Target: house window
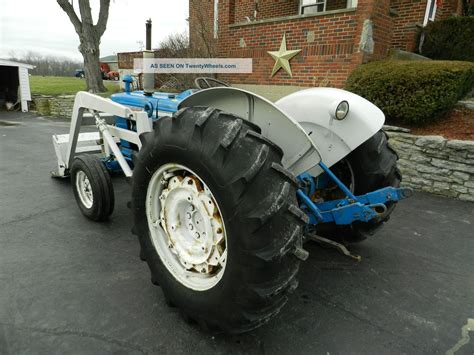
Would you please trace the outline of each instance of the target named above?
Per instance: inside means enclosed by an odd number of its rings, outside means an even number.
[[[328,11],[344,9],[348,8],[357,7],[357,0],[300,0],[300,15],[307,14],[318,13]]]
[[[300,0],[300,14],[308,14],[322,12],[326,11],[326,0]]]
[[[218,15],[218,10],[219,0],[214,0],[214,16],[213,27],[213,31],[214,39],[217,39],[218,37],[218,24],[219,20]]]

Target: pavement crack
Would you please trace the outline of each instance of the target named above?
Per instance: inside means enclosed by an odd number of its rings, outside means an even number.
[[[341,271],[353,273],[366,273],[366,270],[352,267],[326,267],[322,266],[321,270],[329,272],[333,271],[337,272]],[[420,269],[420,272],[427,274],[429,273],[440,274],[451,276],[455,276],[459,277],[470,278],[471,276],[470,274],[466,274],[466,275],[454,272],[447,271],[443,270],[434,270],[429,268],[427,269]],[[389,268],[377,268],[377,272],[386,272],[392,275],[412,275],[412,271],[404,270],[397,270]]]
[[[474,331],[474,319],[467,318],[467,322],[461,329],[461,339],[451,348],[447,351],[446,350],[446,355],[453,355],[462,348],[462,347],[470,342],[470,338],[469,333],[470,332]]]
[[[63,206],[59,207],[58,207],[48,210],[30,214],[23,217],[0,223],[0,226],[8,225],[11,224],[24,221],[29,219],[33,217],[39,216],[60,210],[66,208]]]
[[[1,323],[0,321],[0,325],[14,328],[18,330],[33,332],[38,332],[54,336],[77,336],[83,338],[90,338],[125,348],[132,350],[137,351],[143,354],[149,354],[150,352],[137,344],[114,338],[107,335],[79,330],[63,328],[51,328],[43,327],[25,326],[21,326],[16,324],[6,323]]]
[[[316,300],[323,301],[333,307],[338,309],[352,317],[362,322],[363,323],[375,328],[380,331],[391,335],[395,337],[403,340],[415,348],[419,348],[419,346],[403,337],[399,334],[383,327],[368,319],[363,317],[352,311],[348,309],[341,304],[335,302],[330,299],[319,294]]]

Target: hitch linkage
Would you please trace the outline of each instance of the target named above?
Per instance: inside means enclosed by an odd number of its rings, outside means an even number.
[[[406,198],[410,197],[413,193],[412,189],[408,188],[385,187],[356,197],[350,190],[324,163],[320,162],[319,165],[330,178],[345,194],[347,198],[318,203],[310,199],[311,192],[314,192],[314,186],[309,186],[308,192],[301,188],[297,190],[297,194],[300,204],[300,208],[307,213],[310,220],[310,224],[314,225],[322,223],[328,223],[332,222],[341,225],[347,225],[357,221],[366,222],[379,219],[383,217],[387,211],[386,203],[399,201]],[[303,184],[313,184],[313,179],[308,173],[304,173],[298,176],[298,180]]]

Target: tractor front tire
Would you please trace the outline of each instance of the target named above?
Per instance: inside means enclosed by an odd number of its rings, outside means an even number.
[[[83,215],[89,219],[95,221],[105,221],[112,214],[114,207],[114,192],[112,182],[109,173],[100,159],[95,155],[84,154],[74,158],[70,171],[73,191],[76,201]]]
[[[195,321],[204,328],[213,332],[239,333],[251,330],[263,324],[280,311],[286,302],[288,294],[296,288],[299,263],[293,252],[301,239],[307,217],[297,206],[295,177],[281,166],[282,150],[259,134],[261,129],[251,123],[233,115],[211,108],[194,107],[178,111],[173,117],[161,118],[156,124],[154,131],[140,135],[143,147],[135,157],[132,187],[133,232],[138,236],[142,250],[141,256],[145,259],[150,269],[153,282],[160,285],[167,303],[177,307],[186,320]]]
[[[402,176],[397,166],[398,154],[389,146],[387,134],[383,131],[379,131],[373,136],[348,155],[343,163],[348,163],[351,171],[352,179],[346,176],[340,177],[348,183],[352,180],[352,184],[351,189],[356,196],[365,194],[388,186],[399,187],[401,182]],[[396,202],[386,202],[387,211],[376,220],[365,222],[355,222],[347,226],[336,226],[330,223],[329,228],[323,228],[323,235],[342,243],[347,244],[360,242],[372,235],[388,220],[396,205]],[[332,170],[338,170],[336,166],[330,169]]]

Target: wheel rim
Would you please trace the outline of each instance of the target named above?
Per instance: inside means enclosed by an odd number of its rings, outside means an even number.
[[[203,291],[212,288],[221,280],[224,273],[227,259],[227,239],[225,227],[220,208],[211,191],[200,177],[194,172],[185,166],[177,164],[166,164],[159,168],[151,178],[147,191],[147,198],[146,211],[149,231],[154,247],[162,262],[175,279],[188,288],[198,291]]]
[[[89,180],[86,174],[81,170],[79,170],[76,175],[76,187],[81,203],[88,209],[92,207],[93,203],[93,194],[91,185]]]

